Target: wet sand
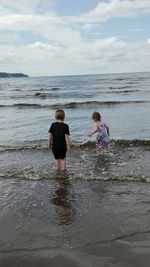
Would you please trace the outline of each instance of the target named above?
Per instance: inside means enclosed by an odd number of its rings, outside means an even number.
[[[146,145],[128,145],[126,146],[112,147],[109,153],[97,156],[92,148],[84,145],[73,149],[68,156],[68,170],[65,174],[55,172],[53,157],[50,152],[44,149],[25,149],[10,151],[6,149],[5,151],[0,153],[0,167],[1,171],[0,186],[0,266],[5,267],[10,267],[30,266],[43,267],[48,266],[55,267],[59,266],[63,267],[93,267],[97,266],[116,267],[148,267],[150,260],[150,171],[149,167],[150,153],[150,147]]]
[[[150,258],[150,184],[133,182],[117,181],[91,181],[69,180],[63,177],[57,179],[37,181],[20,181],[13,179],[0,181],[0,266],[24,266],[50,266],[54,267],[61,266],[69,267],[82,266],[88,266],[92,267],[99,266],[114,266],[118,267],[123,266],[149,266]]]

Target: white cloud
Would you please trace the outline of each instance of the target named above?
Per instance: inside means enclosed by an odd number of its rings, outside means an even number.
[[[13,45],[0,45],[0,57],[1,71],[6,70],[11,72],[16,71],[25,72],[32,75],[82,74],[87,73],[94,73],[117,72],[146,70],[150,68],[150,38],[144,43],[127,43],[114,36],[107,38],[100,38],[100,32],[95,33],[91,30],[95,27],[94,23],[105,21],[115,17],[130,16],[150,12],[150,0],[112,0],[105,2],[100,2],[96,8],[79,16],[69,17],[59,17],[56,13],[48,11],[55,0],[32,0],[28,1],[22,0],[0,0],[2,4],[0,11],[1,12],[0,21],[1,38],[5,37],[5,32],[9,31],[8,43],[11,36],[15,41],[15,36],[21,39],[24,33],[26,33],[26,42],[22,41],[22,45],[17,46]],[[91,34],[97,35],[95,39],[85,39],[82,35],[83,30]],[[141,30],[135,28],[130,31],[136,31]],[[28,34],[30,35],[28,39]]]
[[[48,44],[48,43],[37,42],[26,46],[25,49],[28,50],[28,54],[32,53],[32,57],[36,56],[35,57],[36,59],[39,58],[43,60],[47,59],[51,59],[50,58],[54,60],[57,57],[61,59],[65,52],[65,49],[61,48],[60,46]]]
[[[125,17],[136,16],[142,13],[150,13],[150,1],[148,0],[109,0],[111,1],[104,2],[100,2],[97,6],[97,7],[92,10],[88,11],[90,12],[83,13],[79,16],[72,18],[74,21],[84,23],[94,23],[103,22],[116,17]]]
[[[68,47],[62,47],[58,45],[53,45],[49,43],[36,42],[27,46],[23,46],[18,48],[13,46],[0,46],[0,60],[1,66],[5,66],[10,71],[23,71],[33,75],[54,75],[73,74],[96,73],[115,72],[134,71],[147,70],[150,66],[150,47],[148,43],[135,44],[129,44],[122,41],[115,37],[104,39],[100,39],[92,42],[80,43],[77,47],[76,45]]]
[[[54,5],[54,4],[57,0],[20,0],[0,0],[1,7],[0,8],[0,13],[2,14],[6,13],[6,14],[10,13],[23,14],[31,14],[40,13],[40,14],[44,12],[44,13],[49,11]]]
[[[14,33],[9,33],[9,35],[7,31],[7,33],[3,32],[1,33],[0,34],[0,42],[3,42],[1,43],[5,42],[9,42],[21,40],[20,39],[18,35]]]
[[[82,28],[84,28],[82,29],[88,32],[90,32],[93,28],[93,24],[87,24],[89,23],[85,24],[84,24]]]
[[[30,14],[22,15],[18,14],[4,15],[0,17],[0,30],[9,30],[21,32],[25,31],[33,34],[37,34],[42,37],[46,38],[54,42],[58,42],[62,44],[69,45],[80,42],[80,35],[78,31],[73,30],[67,25],[63,19],[57,16],[53,13],[51,13],[44,16],[45,15],[36,15]]]

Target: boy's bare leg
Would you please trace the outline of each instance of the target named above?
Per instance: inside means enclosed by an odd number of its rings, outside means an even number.
[[[61,166],[61,170],[64,171],[66,170],[66,159],[62,159],[60,160]]]
[[[59,159],[55,161],[56,163],[56,170],[59,171],[60,169],[60,160]]]

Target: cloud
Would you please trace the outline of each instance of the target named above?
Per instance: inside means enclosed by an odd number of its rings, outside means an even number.
[[[54,2],[58,1],[56,0],[33,0],[15,0],[17,1],[11,0],[1,0],[1,4],[0,11],[1,14],[6,14],[10,13],[19,14],[37,14],[46,13],[54,6]]]
[[[10,33],[10,31],[8,35],[8,32],[3,32],[1,33],[0,34],[0,41],[1,43],[6,42],[11,42],[20,40],[19,36],[17,34],[13,33]]]
[[[129,17],[133,16],[137,16],[143,13],[150,13],[150,1],[148,0],[110,0],[106,2],[100,2],[94,9],[89,11],[90,12],[83,13],[79,16],[75,16],[71,18],[76,22],[85,23],[94,23],[103,22],[108,20],[112,18]]]
[[[1,40],[0,51],[1,72],[4,68],[8,71],[20,71],[28,73],[32,75],[53,75],[74,74],[95,73],[137,71],[149,69],[150,65],[150,38],[144,43],[128,43],[115,36],[111,36],[102,39],[100,33],[96,33],[92,30],[97,25],[93,23],[105,21],[115,17],[127,17],[133,15],[135,16],[144,13],[150,12],[150,1],[144,0],[112,0],[105,2],[100,2],[95,9],[77,16],[67,17],[59,16],[54,12],[51,11],[51,6],[55,0],[40,0],[28,1],[22,0],[18,1],[6,0],[0,0],[2,4],[0,10],[1,14],[0,19],[0,37],[5,38],[5,33],[9,32],[9,37],[4,40],[9,42],[5,45]],[[90,38],[85,37],[82,30],[85,30]],[[95,34],[95,39],[91,38],[92,34]],[[137,31],[136,27],[130,31]],[[17,35],[19,41],[17,45]],[[10,37],[12,37],[12,42],[10,42]]]
[[[82,13],[80,16],[68,17],[60,17],[53,12],[48,11],[54,0],[47,0],[39,1],[41,0],[28,1],[22,0],[18,1],[6,0],[1,0],[2,8],[12,13],[5,14],[5,12],[1,14],[0,19],[0,30],[5,31],[13,31],[21,33],[29,33],[37,37],[38,35],[38,39],[44,38],[53,43],[59,44],[63,46],[68,46],[78,45],[84,42],[82,34],[82,30],[84,30],[88,33],[92,34],[93,24],[97,22],[105,21],[113,17],[129,16],[133,15],[137,15],[143,12],[150,12],[150,0],[111,0],[107,2],[100,2],[96,8],[86,13]],[[39,14],[39,10],[44,10],[46,14]],[[84,24],[80,27],[81,22]]]
[[[48,44],[49,43],[36,42],[32,44],[26,46],[26,50],[28,50],[28,54],[32,53],[32,56],[36,55],[35,56],[36,59],[39,58],[44,60],[50,58],[48,59],[52,58],[55,59],[57,57],[62,58],[63,54],[64,56],[65,51],[66,50],[60,47],[60,46]]]
[[[70,28],[63,19],[57,16],[53,13],[50,13],[46,15],[39,15],[27,14],[23,15],[17,14],[4,15],[0,17],[0,30],[5,30],[23,32],[30,32],[33,34],[35,34],[50,40],[54,42],[58,42],[64,45],[65,44],[66,46],[71,44],[80,42],[80,36],[79,32]]]
[[[93,28],[93,24],[87,24],[89,23],[85,24],[84,24],[82,28],[84,28],[82,29],[88,32],[90,32]]]
[[[14,70],[18,71],[18,66],[21,71],[23,70],[28,73],[34,75],[54,75],[73,74],[96,73],[114,72],[135,71],[140,71],[142,67],[145,70],[149,68],[150,56],[150,47],[148,43],[133,44],[129,44],[120,40],[116,37],[110,37],[112,38],[101,39],[91,42],[81,43],[77,46],[63,47],[55,44],[38,42],[33,43],[29,45],[19,47],[11,46],[0,46],[0,60],[1,66],[5,66],[10,71]]]

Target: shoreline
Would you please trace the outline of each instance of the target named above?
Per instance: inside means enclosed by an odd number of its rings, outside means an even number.
[[[111,144],[109,151],[103,154],[97,155],[94,146],[94,142],[89,142],[75,146],[72,149],[67,155],[67,174],[68,179],[95,180],[123,180],[145,182],[150,183],[150,171],[149,167],[150,157],[150,150],[149,141],[137,141],[133,142],[126,142],[118,141],[115,145]],[[45,142],[30,143],[15,147],[8,147],[3,146],[0,155],[0,179],[10,179],[14,177],[18,179],[30,180],[53,179],[57,178],[57,174],[55,170],[55,161],[51,151],[47,148],[47,144]]]

